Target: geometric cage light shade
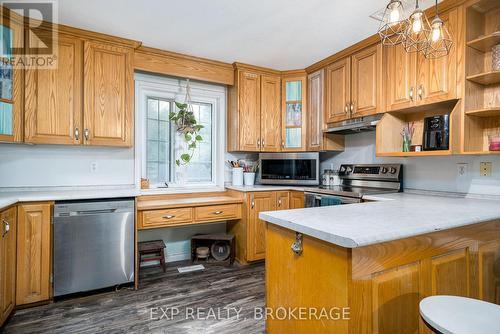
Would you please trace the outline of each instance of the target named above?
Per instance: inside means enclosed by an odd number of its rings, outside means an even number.
[[[427,44],[425,49],[423,50],[425,58],[430,59],[434,59],[446,56],[450,53],[453,43],[451,36],[443,21],[437,16],[432,20],[431,25],[431,29],[427,36]]]
[[[382,44],[388,46],[394,46],[403,43],[405,39],[405,33],[408,25],[408,21],[405,17],[405,12],[401,0],[391,0],[384,11],[383,15],[378,32],[380,36]]]
[[[431,30],[430,25],[424,12],[419,8],[417,0],[415,9],[408,19],[408,24],[407,28],[405,32],[405,39],[403,43],[406,52],[422,52],[426,50],[428,46],[428,36]]]

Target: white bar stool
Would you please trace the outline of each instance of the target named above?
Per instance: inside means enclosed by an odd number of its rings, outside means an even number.
[[[474,299],[456,296],[443,296],[433,296],[425,298],[420,302],[420,313],[423,319],[433,328],[443,334],[496,334],[500,333],[500,306],[498,305]]]

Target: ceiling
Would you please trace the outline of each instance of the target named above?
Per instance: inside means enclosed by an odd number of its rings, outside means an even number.
[[[231,63],[235,61],[282,70],[304,68],[375,33],[380,23],[368,16],[386,6],[387,0],[196,0],[65,0],[59,2],[59,23],[141,41],[144,45],[162,49]],[[425,8],[432,0],[421,1],[421,7]]]

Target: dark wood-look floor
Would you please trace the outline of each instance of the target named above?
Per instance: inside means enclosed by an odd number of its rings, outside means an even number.
[[[264,308],[265,285],[264,280],[264,264],[241,266],[225,267],[213,265],[206,266],[205,271],[185,274],[179,274],[175,268],[179,265],[190,265],[186,263],[169,264],[166,274],[158,268],[149,268],[141,271],[141,288],[137,291],[127,289],[52,303],[47,305],[17,311],[4,328],[3,333],[170,333],[265,333],[265,322],[254,318],[254,308]],[[200,308],[205,312],[209,308],[220,308],[222,313],[218,320],[198,320],[186,319],[186,307],[191,309]],[[181,313],[172,319],[151,320],[151,309],[157,307],[176,307]],[[241,310],[237,320],[234,312],[230,313],[231,318],[226,319],[225,307]],[[164,316],[161,310],[152,312],[155,318]]]

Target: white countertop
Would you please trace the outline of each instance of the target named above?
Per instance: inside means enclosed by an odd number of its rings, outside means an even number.
[[[311,208],[260,213],[259,217],[263,220],[346,248],[355,248],[447,229],[500,219],[500,201],[495,200],[460,198],[398,193],[365,197],[377,202]]]
[[[20,202],[50,201],[67,200],[77,200],[92,199],[109,198],[132,197],[138,196],[140,193],[137,189],[133,188],[107,189],[102,189],[96,188],[94,189],[84,189],[62,190],[30,191],[8,191],[0,192],[0,209],[1,209]]]

